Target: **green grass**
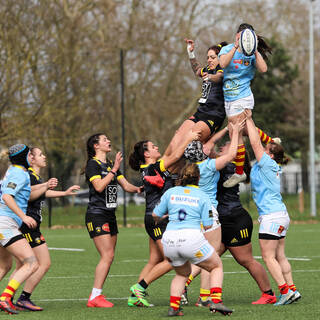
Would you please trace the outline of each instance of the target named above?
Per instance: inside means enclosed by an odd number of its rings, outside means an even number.
[[[143,228],[120,228],[115,259],[104,287],[104,293],[115,303],[115,307],[111,309],[95,309],[86,307],[86,303],[92,287],[94,270],[98,260],[98,255],[85,229],[75,229],[43,230],[49,247],[72,248],[80,248],[86,250],[82,252],[62,251],[50,251],[52,262],[52,266],[48,273],[36,289],[32,298],[46,310],[38,313],[22,312],[16,317],[23,319],[39,319],[43,320],[52,319],[93,319],[165,319],[167,314],[170,282],[173,276],[173,272],[154,282],[148,289],[149,295],[148,300],[156,305],[153,309],[127,308],[126,299],[129,293],[129,287],[137,281],[138,275],[148,257],[147,236]],[[264,319],[319,319],[319,289],[320,277],[319,248],[320,244],[319,231],[319,224],[302,224],[290,226],[287,238],[287,256],[291,258],[300,258],[300,260],[290,260],[292,266],[294,280],[303,297],[298,303],[289,306],[275,307],[271,305],[263,306],[254,306],[250,303],[260,296],[259,289],[248,273],[231,258],[226,255],[223,260],[225,274],[223,298],[226,305],[235,309],[231,319],[259,320]],[[190,287],[189,294],[191,305],[184,308],[185,319],[201,320],[211,317],[222,320],[222,314],[210,314],[208,310],[203,308],[197,308],[193,306],[199,293],[199,279],[195,279]],[[255,224],[253,238],[254,255],[260,255],[257,238],[257,226]],[[4,278],[0,286],[1,291],[6,286],[8,278]],[[0,320],[10,318],[3,313],[0,313]],[[276,289],[273,280],[272,287]]]
[[[69,206],[65,207],[54,207],[52,211],[52,225],[73,226],[83,226],[86,210],[86,206]],[[301,214],[299,211],[299,202],[298,195],[284,195],[283,198],[288,210],[291,220],[298,221],[314,220],[320,222],[320,213],[319,211],[317,217],[310,217],[309,197],[306,193],[305,198],[305,209]],[[144,222],[144,205],[139,206],[131,204],[126,207],[127,219],[127,226],[141,226]],[[258,216],[256,207],[250,194],[242,193],[241,196],[241,200],[243,205],[251,215],[254,220],[257,220]],[[119,206],[117,213],[118,223],[123,226],[123,206]],[[43,215],[43,226],[48,227],[48,212],[45,207]],[[320,195],[317,200],[317,207],[320,208]]]

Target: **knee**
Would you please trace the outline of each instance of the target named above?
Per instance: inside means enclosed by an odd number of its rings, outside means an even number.
[[[50,260],[40,263],[40,267],[45,271],[43,272],[46,272],[50,269],[51,265],[51,260]]]
[[[39,265],[38,261],[35,256],[31,256],[23,260],[23,265],[27,266],[29,270],[30,270],[32,274],[33,273],[37,271],[39,267]]]
[[[10,258],[10,261],[6,261],[5,264],[0,266],[1,273],[6,274],[11,270],[12,266],[12,261]]]
[[[101,256],[101,260],[102,260],[107,263],[112,263],[114,259],[114,252],[113,250],[111,251],[106,252]]]

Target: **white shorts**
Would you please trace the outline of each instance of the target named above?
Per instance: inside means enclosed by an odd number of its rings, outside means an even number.
[[[212,224],[211,228],[207,230],[208,231],[212,231],[222,226],[221,225],[221,224],[219,220],[219,215],[215,207],[213,205],[212,207],[212,213],[213,215],[212,220]],[[206,231],[203,227],[202,222],[201,224],[201,228],[202,232],[205,232]]]
[[[240,99],[232,101],[225,101],[225,109],[227,117],[235,116],[245,111],[245,109],[253,109],[254,107],[254,97],[252,93],[250,96]]]
[[[205,238],[201,230],[199,229],[182,229],[180,230],[168,230],[164,232],[161,242],[162,242],[164,250],[164,255],[169,259],[171,264],[176,267],[184,265],[188,260],[193,264],[198,264],[208,259],[213,253],[214,249]]]
[[[259,216],[258,220],[260,224],[259,233],[260,234],[266,234],[275,236],[281,238],[281,237],[285,237],[290,223],[290,219],[287,211],[280,211],[282,212],[277,212],[265,215],[263,215]]]
[[[19,225],[17,223],[14,219],[7,216],[0,216],[0,245],[4,247],[11,239],[22,234],[19,229]]]

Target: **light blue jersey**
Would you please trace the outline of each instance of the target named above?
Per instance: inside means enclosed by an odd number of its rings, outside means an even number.
[[[251,81],[254,77],[256,69],[255,65],[256,61],[255,55],[250,56],[246,56],[242,53],[236,51],[232,59],[227,67],[222,70],[224,70],[223,85],[224,97],[225,101],[233,101],[251,96],[252,92],[250,87]],[[227,54],[234,46],[234,44],[230,44],[223,47],[219,53],[219,57],[222,55]]]
[[[220,177],[220,173],[216,169],[216,160],[214,159],[206,159],[206,160],[199,162],[197,162],[200,172],[200,176],[199,185],[200,189],[206,193],[209,197],[213,206],[217,209],[218,203],[218,202],[216,198],[217,190],[217,185]]]
[[[21,227],[22,221],[4,202],[2,198],[4,194],[8,194],[14,197],[15,202],[24,213],[26,213],[28,202],[30,195],[31,190],[29,173],[23,169],[23,167],[16,165],[11,165],[8,169],[2,182],[1,187],[0,210],[0,216],[7,216],[13,218]]]
[[[154,212],[157,216],[161,217],[168,213],[169,215],[169,221],[166,230],[191,229],[201,229],[201,221],[204,227],[211,226],[213,222],[212,217],[213,216],[212,212],[210,199],[207,194],[201,191],[199,187],[192,185],[187,185],[186,187],[178,186],[171,188],[164,193],[159,204],[155,207]]]
[[[281,167],[267,154],[265,152],[259,162],[257,161],[252,168],[250,176],[251,182],[251,186],[254,200],[256,204],[258,211],[259,215],[264,215],[282,211],[286,211],[286,207],[283,202],[282,197],[280,191],[280,183]]]

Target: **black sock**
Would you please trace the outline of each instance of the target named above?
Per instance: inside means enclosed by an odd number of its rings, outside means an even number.
[[[143,278],[139,283],[139,285],[140,285],[145,289],[147,289],[148,285],[144,280]]]
[[[271,288],[270,290],[263,292],[266,294],[270,295],[274,295],[274,294]]]
[[[31,295],[32,294],[25,291],[23,291],[20,296],[20,298],[26,299],[30,299]]]

